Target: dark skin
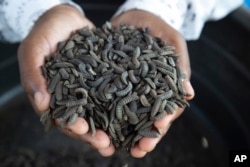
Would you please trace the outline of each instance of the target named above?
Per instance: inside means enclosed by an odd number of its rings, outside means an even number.
[[[41,16],[34,26],[32,30],[20,45],[18,52],[19,65],[22,84],[37,114],[40,115],[49,108],[50,95],[47,90],[47,84],[45,79],[42,74],[41,67],[44,63],[44,58],[52,54],[56,51],[58,42],[65,40],[70,36],[71,32],[81,28],[85,26],[94,27],[93,23],[84,16],[75,8],[67,5],[59,5],[51,9]],[[151,35],[158,37],[167,43],[176,47],[176,52],[181,55],[178,64],[187,77],[183,82],[185,90],[188,93],[187,100],[191,100],[194,96],[194,91],[189,81],[191,74],[189,60],[186,43],[182,36],[170,26],[158,17],[146,11],[134,10],[130,10],[116,17],[111,20],[113,25],[117,26],[121,23],[125,23],[133,25],[137,27],[149,27],[151,30]],[[103,130],[98,130],[94,137],[88,132],[89,127],[86,121],[82,118],[78,118],[76,122],[72,125],[61,128],[58,127],[63,133],[75,139],[88,143],[100,152],[100,154],[104,156],[110,156],[115,152],[115,148],[110,142],[108,135]],[[161,139],[167,132],[173,121],[180,116],[184,109],[180,108],[172,115],[167,115],[162,119],[154,122],[155,127],[159,129],[161,136],[158,138],[153,138],[143,137],[131,150],[131,155],[138,158],[145,156],[147,153],[152,151]]]

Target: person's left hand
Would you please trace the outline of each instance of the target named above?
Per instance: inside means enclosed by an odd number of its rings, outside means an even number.
[[[182,71],[187,77],[183,82],[184,88],[188,95],[185,99],[190,100],[194,97],[194,91],[190,83],[191,70],[190,69],[189,58],[186,43],[184,39],[180,34],[180,33],[175,30],[169,25],[157,16],[151,13],[145,11],[139,10],[130,10],[112,19],[112,23],[114,26],[118,26],[122,23],[125,23],[129,25],[133,25],[138,28],[145,27],[150,27],[150,35],[161,38],[165,42],[170,45],[175,46],[177,52],[180,56],[178,63]],[[171,124],[176,118],[180,116],[184,109],[179,107],[178,110],[172,114],[168,114],[160,120],[155,121],[154,126],[160,131],[161,135],[159,138],[154,138],[144,137],[140,140],[138,144],[130,150],[132,156],[139,158],[145,156],[147,153],[152,151],[160,140],[167,132]]]

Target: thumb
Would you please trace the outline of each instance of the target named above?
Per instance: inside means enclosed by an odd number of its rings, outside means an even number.
[[[34,47],[34,43],[35,41],[30,40],[26,40],[21,43],[18,49],[18,54],[19,68],[21,80],[22,85],[28,96],[37,114],[41,115],[42,112],[47,110],[49,107],[50,95],[47,90],[47,84],[46,80],[43,75],[42,68],[42,67],[44,63],[44,58],[46,54],[44,50],[48,50],[49,53],[49,48],[46,48],[46,45],[39,45],[41,46],[45,46],[42,48]]]
[[[174,46],[175,46],[176,50],[174,51],[180,55],[177,61],[177,64],[180,68],[182,73],[186,76],[184,80],[183,81],[183,86],[186,92],[187,96],[186,95],[186,100],[190,100],[194,98],[195,93],[190,81],[191,77],[191,72],[189,56],[187,47],[186,42],[182,36],[178,33],[177,33],[175,38],[173,39],[175,40],[170,40],[169,43]]]

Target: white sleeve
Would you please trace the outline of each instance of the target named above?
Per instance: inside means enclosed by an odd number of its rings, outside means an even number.
[[[210,0],[206,1],[202,0],[127,0],[118,10],[114,16],[116,16],[126,11],[133,9],[138,9],[147,11],[152,13],[160,17],[170,25],[178,31],[188,40],[194,40],[198,38],[206,21],[211,20],[216,20],[220,19],[224,17],[233,10],[240,6],[243,2],[243,0]]]
[[[19,42],[25,38],[35,23],[41,15],[51,8],[57,5],[62,4],[68,4],[73,6],[83,13],[82,9],[77,5],[70,0],[0,0],[0,39],[1,41],[5,41],[13,43],[15,42]]]

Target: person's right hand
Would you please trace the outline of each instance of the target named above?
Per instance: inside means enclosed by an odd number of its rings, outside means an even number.
[[[34,108],[38,115],[40,115],[48,109],[51,96],[50,95],[47,90],[47,83],[42,73],[41,67],[43,66],[45,61],[45,57],[51,55],[56,51],[58,43],[65,40],[69,38],[69,37],[72,32],[85,26],[93,27],[93,24],[84,16],[78,10],[71,6],[67,5],[59,5],[51,9],[41,16],[35,24],[32,30],[19,46],[18,52],[18,56],[21,79],[21,82]],[[78,139],[88,143],[98,150],[103,156],[108,156],[114,153],[114,147],[110,143],[110,139],[104,131],[98,130],[94,138],[88,131],[89,127],[87,122],[82,118],[78,118],[74,124],[70,126],[65,126],[65,128],[61,128],[61,131],[67,135],[76,139]]]

